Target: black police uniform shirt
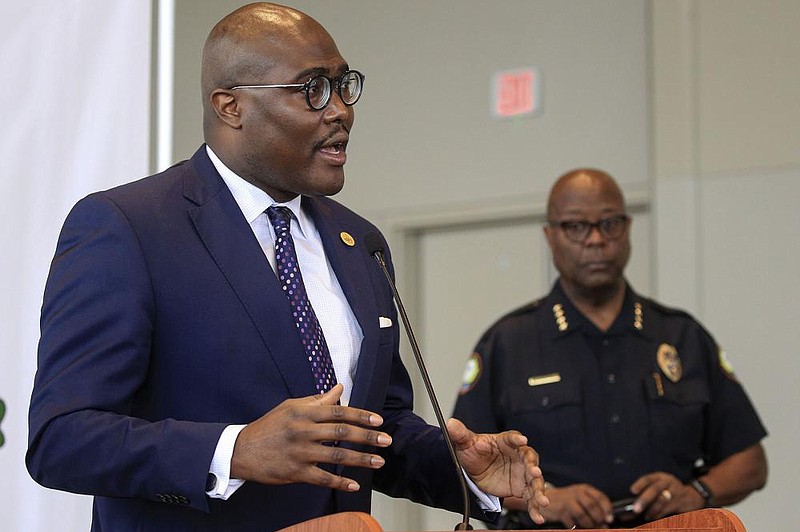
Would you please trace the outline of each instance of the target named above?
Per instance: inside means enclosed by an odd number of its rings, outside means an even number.
[[[685,482],[692,480],[699,460],[710,466],[760,441],[767,433],[754,408],[712,336],[684,311],[674,310],[640,296],[627,286],[622,311],[607,332],[600,331],[574,307],[557,283],[548,296],[505,315],[483,335],[468,363],[453,415],[477,433],[517,429],[528,437],[530,445],[538,452],[545,479],[556,486],[587,482],[614,500],[630,496],[629,486],[642,475],[665,470]]]

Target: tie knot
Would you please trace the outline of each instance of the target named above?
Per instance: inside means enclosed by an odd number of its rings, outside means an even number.
[[[288,207],[275,205],[268,208],[266,212],[274,229],[275,229],[276,233],[284,233],[289,231],[292,216],[292,212]]]

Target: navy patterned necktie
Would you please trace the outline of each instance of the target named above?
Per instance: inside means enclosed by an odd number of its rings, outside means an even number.
[[[300,270],[293,240],[290,231],[292,212],[287,206],[270,206],[266,212],[275,231],[276,272],[289,302],[301,340],[314,376],[317,391],[323,394],[337,384],[331,357],[319,322],[308,298]]]

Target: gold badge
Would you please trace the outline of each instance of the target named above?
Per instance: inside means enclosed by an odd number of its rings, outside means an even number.
[[[355,246],[355,241],[353,237],[347,232],[342,232],[341,231],[340,236],[341,240],[348,246],[351,247]]]
[[[659,367],[668,379],[674,383],[676,383],[682,378],[682,364],[677,352],[676,348],[668,344],[664,343],[659,346],[657,353],[657,362]]]

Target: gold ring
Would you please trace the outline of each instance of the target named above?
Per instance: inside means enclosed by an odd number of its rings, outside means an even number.
[[[661,495],[665,500],[669,502],[672,498],[672,494],[671,493],[668,489],[664,489],[661,493]]]

